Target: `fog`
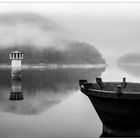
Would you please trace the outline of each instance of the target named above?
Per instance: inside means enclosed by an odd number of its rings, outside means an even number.
[[[140,52],[132,52],[127,54],[126,54],[122,56],[118,59],[118,67],[125,72],[137,78],[140,78]]]
[[[61,41],[60,38],[61,34],[60,30],[58,33],[59,28],[55,28],[58,26],[56,25],[46,18],[38,14],[28,13],[10,13],[8,14],[1,14],[0,17],[0,45],[2,49],[2,47],[21,46],[26,46],[43,47],[47,48],[45,47],[55,46],[57,43],[57,41]],[[57,49],[59,47],[58,45]]]
[[[126,63],[120,62],[117,66],[116,63],[118,58],[130,52],[139,51],[140,42],[139,41],[140,32],[139,28],[140,18],[140,3],[114,3],[59,3],[15,3],[1,4],[0,15],[0,67],[4,65],[9,66],[10,62],[8,54],[12,51],[17,50],[22,51],[24,54],[23,66],[27,66],[31,65],[30,70],[28,66],[22,72],[22,90],[24,97],[24,102],[12,102],[8,101],[9,95],[11,91],[10,69],[0,69],[0,112],[1,116],[0,120],[2,124],[0,128],[1,132],[1,137],[28,137],[99,137],[102,130],[102,124],[87,96],[86,96],[80,92],[78,83],[79,79],[87,79],[92,82],[95,81],[95,77],[102,77],[103,81],[121,81],[124,76],[131,81],[136,81],[136,78],[129,76],[134,74],[139,73],[137,67],[135,67],[136,72],[132,70],[134,66],[139,65],[139,61],[135,62],[135,59],[139,59],[139,57],[132,56],[134,59],[128,58],[127,56],[126,60],[133,60],[129,67],[125,67]],[[50,66],[61,66],[62,69],[57,68],[51,69],[40,69],[48,64]],[[105,67],[97,67],[101,64],[109,64],[109,66],[105,72]],[[94,67],[86,67],[80,68],[80,66],[86,66],[86,65]],[[123,71],[118,70],[118,65]]]
[[[92,64],[105,63],[105,61],[102,57],[99,51],[91,44],[82,41],[74,40],[66,35],[69,35],[60,27],[44,16],[38,14],[28,13],[10,13],[8,14],[1,14],[0,17],[0,63],[9,63],[9,60],[8,55],[11,51],[18,50],[22,51],[25,55],[24,54],[25,57],[23,61],[23,63],[40,63],[73,64],[80,64],[84,63],[85,64],[89,63]]]

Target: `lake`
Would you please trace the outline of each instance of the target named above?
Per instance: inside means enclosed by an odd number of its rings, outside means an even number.
[[[10,101],[9,97],[11,90],[11,71],[8,67],[3,69],[1,66],[0,75],[0,122],[1,123],[0,130],[0,137],[62,137],[99,137],[101,132],[101,123],[95,111],[87,97],[79,91],[79,87],[78,83],[79,79],[88,79],[94,81],[96,77],[101,75],[105,68],[98,67],[92,68],[73,67],[68,67],[56,69],[42,69],[36,68],[38,69],[27,68],[22,70],[22,83],[21,81],[22,92],[24,96],[24,100],[20,101]]]
[[[138,82],[140,80],[136,78],[119,69],[116,65],[110,65],[105,70],[105,67],[85,68],[76,68],[54,69],[27,69],[22,69],[22,80],[21,84],[22,90],[24,96],[24,100],[20,101],[10,101],[9,97],[11,90],[11,70],[7,68],[0,70],[0,106],[0,137],[51,137],[55,138],[64,137],[72,138],[76,137],[85,138],[96,137],[100,137],[102,130],[102,124],[94,108],[89,100],[87,96],[80,92],[78,82],[79,79],[87,79],[93,82],[97,76],[101,76],[104,81],[121,81],[125,75],[127,81]]]

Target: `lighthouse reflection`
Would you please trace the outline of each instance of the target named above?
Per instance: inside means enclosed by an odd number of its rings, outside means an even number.
[[[41,113],[60,103],[67,98],[75,93],[76,90],[79,90],[79,87],[78,82],[80,78],[84,79],[88,79],[94,81],[97,76],[98,78],[101,74],[105,69],[106,68],[94,68],[96,69],[91,69],[87,70],[83,69],[70,69],[48,70],[41,71],[37,70],[22,70],[22,83],[20,77],[16,75],[15,74],[12,78],[12,85],[11,82],[11,71],[9,70],[0,70],[0,79],[1,77],[0,84],[0,111],[5,112],[10,112],[15,114],[24,115],[36,115]],[[10,91],[11,93],[11,88],[14,92],[18,92],[20,91],[22,92],[24,96],[24,100],[20,101],[9,101],[8,98]]]
[[[21,61],[23,58],[23,53],[22,53],[18,51],[13,51],[15,52],[11,52],[9,56],[11,61],[11,93],[9,99],[10,100],[18,100],[16,101],[20,100],[23,100],[23,95],[21,89]]]
[[[15,74],[11,75],[11,91],[10,95],[9,100],[15,100],[20,101],[18,100],[23,100],[23,96],[21,88],[21,72],[16,72]]]

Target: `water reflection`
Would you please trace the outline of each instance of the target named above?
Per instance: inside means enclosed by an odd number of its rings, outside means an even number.
[[[140,63],[138,64],[134,64],[136,63],[132,64],[126,63],[128,64],[123,63],[125,64],[119,64],[119,68],[129,74],[135,77],[136,77],[140,78]]]
[[[18,82],[18,86],[19,90],[21,85],[22,87],[22,91],[24,95],[24,100],[19,102],[16,101],[12,102],[8,100],[8,96],[10,92],[11,85],[10,80],[11,82],[11,71],[7,69],[8,70],[0,70],[0,78],[1,76],[0,85],[0,111],[6,112],[10,112],[18,114],[31,115],[39,114],[40,113],[59,103],[75,92],[72,92],[79,89],[78,83],[79,79],[89,79],[90,81],[94,81],[97,76],[98,78],[101,74],[105,69],[105,68],[93,68],[91,69],[58,69],[41,71],[37,70],[23,70],[22,73],[22,83]]]
[[[140,56],[140,53],[138,52],[134,52],[127,54],[119,58],[118,63],[118,67],[122,70],[131,75],[135,77],[140,77],[140,60],[139,62],[140,58],[139,60]]]
[[[23,100],[23,96],[21,88],[21,69],[16,69],[15,67],[13,71],[13,67],[12,69],[11,80],[11,91],[10,95],[9,100],[18,100],[16,101],[21,100]]]

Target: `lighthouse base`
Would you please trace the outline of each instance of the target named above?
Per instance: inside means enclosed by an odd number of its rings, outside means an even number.
[[[19,93],[11,93],[9,99],[10,100],[23,100],[24,99],[23,96],[22,92],[17,92]]]

